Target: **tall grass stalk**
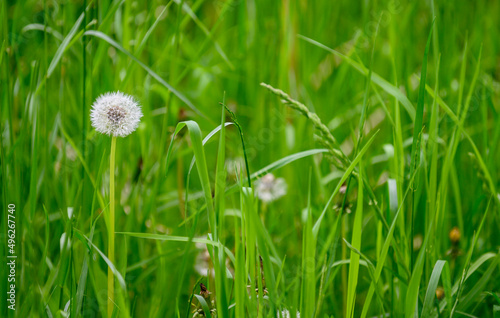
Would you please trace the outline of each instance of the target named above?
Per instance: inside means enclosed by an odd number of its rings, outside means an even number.
[[[109,219],[108,242],[108,258],[112,264],[115,262],[115,194],[115,165],[116,143],[116,138],[114,135],[111,140],[110,161],[110,198]],[[114,276],[111,268],[108,267],[108,311],[108,317],[111,318],[113,314],[114,306]]]

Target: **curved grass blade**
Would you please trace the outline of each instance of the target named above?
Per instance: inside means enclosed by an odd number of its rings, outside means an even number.
[[[329,149],[312,149],[290,155],[280,159],[270,164],[259,170],[251,175],[251,180],[255,180],[259,177],[283,167],[297,160],[313,155],[320,153],[329,152]],[[203,195],[203,191],[191,194],[189,198],[186,202],[193,200],[200,199]],[[239,184],[234,184],[226,189],[226,194],[234,193],[238,188]],[[179,204],[179,200],[174,200],[166,204],[168,205],[164,209],[173,207]],[[196,215],[192,215],[180,224],[180,226],[182,225],[191,218],[192,218]],[[167,161],[168,164],[168,158]]]
[[[150,36],[156,28],[166,13],[168,9],[169,9],[173,2],[173,0],[170,0],[164,7],[163,9],[158,15],[154,22],[145,34],[140,43],[135,51],[135,54],[140,54],[144,48],[146,43]]]
[[[189,318],[190,311],[193,299],[193,298],[195,295],[195,291],[197,287],[203,279],[205,277],[201,276],[196,282],[193,286],[192,292],[187,305],[186,316],[185,318]],[[177,315],[177,317],[180,317],[180,315]]]
[[[219,125],[208,134],[205,137],[202,142],[203,146],[204,145],[218,132],[221,131],[221,125]],[[193,168],[196,161],[196,157],[194,155],[193,158],[192,158],[188,172],[188,178],[190,174],[192,169]],[[230,122],[226,122],[225,124],[224,122],[224,127],[230,126],[231,125],[235,123]]]
[[[473,285],[469,288],[467,288],[468,292],[464,297],[460,299],[460,303],[458,308],[461,311],[469,311],[472,306],[483,298],[479,295],[485,291],[484,289],[488,283],[495,279],[491,277],[495,271],[498,271],[498,265],[500,261],[500,253],[495,258],[484,273],[482,273],[481,278]],[[455,313],[459,313],[458,309]]]
[[[68,46],[68,45],[73,38],[81,24],[85,16],[85,12],[83,12],[79,17],[61,44],[58,48],[48,68],[47,74],[47,78],[49,78],[56,67],[62,56]]]
[[[187,126],[193,147],[193,149],[197,163],[197,168],[199,176],[206,202],[210,228],[213,232],[216,239],[217,237],[217,230],[215,222],[215,214],[208,172],[202,140],[201,131],[198,124],[192,120],[178,123],[175,130],[169,147],[167,152],[166,165],[166,174],[168,171],[169,161],[175,137],[181,129]]]
[[[28,31],[35,30],[42,31],[51,34],[57,39],[61,41],[65,41],[63,35],[56,30],[50,27],[43,24],[36,23],[32,23],[25,26],[22,30],[23,33]]]
[[[430,317],[431,312],[434,306],[434,301],[438,284],[443,268],[447,266],[447,262],[443,260],[438,260],[435,265],[429,281],[424,301],[421,316],[424,317]]]
[[[251,179],[253,180],[264,175],[280,168],[292,162],[302,158],[320,153],[330,152],[328,149],[311,149],[313,150],[308,150],[293,154],[280,159],[251,174]]]
[[[482,266],[486,262],[498,256],[497,254],[489,252],[484,254],[480,257],[473,263],[472,263],[467,272],[465,276],[464,282]],[[450,295],[447,297],[440,303],[439,307],[441,313],[447,305],[451,313],[451,305],[452,301],[451,297],[457,293],[461,281],[457,281],[448,293],[446,289],[447,287],[445,283],[444,288],[445,286],[445,296]]]
[[[239,132],[245,163],[246,171],[248,182],[248,187],[252,187],[251,182],[250,172],[246,150],[245,143],[244,144],[243,130],[237,119],[236,115],[230,110],[224,102],[222,105],[230,115]]]
[[[117,279],[123,291],[126,291],[126,285],[122,275],[121,274],[116,268],[114,264],[107,258],[105,254],[101,252],[99,248],[92,243],[93,242],[77,229],[74,229],[74,233],[76,237],[86,244],[88,243],[88,246],[92,246],[100,255],[106,263],[111,269],[113,273]]]
[[[205,314],[206,317],[210,318],[212,317],[210,313],[210,309],[206,301],[201,295],[196,295],[195,293],[194,297],[195,296],[201,305]]]
[[[188,242],[201,243],[216,247],[223,247],[229,258],[234,265],[235,261],[234,254],[226,247],[222,243],[213,241],[208,239],[196,238],[191,238],[183,236],[173,236],[169,235],[148,233],[128,232],[116,232],[114,233],[119,234],[145,239],[149,239],[165,241]]]
[[[389,94],[396,98],[400,102],[401,102],[413,121],[415,118],[415,109],[410,100],[405,96],[401,90],[393,85],[376,73],[372,72],[371,76],[371,80],[377,85]],[[368,76],[369,72],[364,65],[355,61],[351,58],[335,50],[328,47],[323,44],[312,39],[302,35],[298,35],[299,38],[316,46],[325,50],[346,61],[350,65],[364,76]]]

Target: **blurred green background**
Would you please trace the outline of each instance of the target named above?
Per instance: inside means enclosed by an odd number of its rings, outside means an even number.
[[[136,133],[118,140],[116,179],[117,207],[116,231],[190,236],[194,215],[205,203],[197,194],[202,189],[196,172],[189,178],[191,198],[185,209],[183,201],[187,174],[193,153],[187,133],[176,138],[167,174],[166,154],[176,123],[195,119],[205,135],[220,124],[222,98],[242,126],[251,174],[276,160],[301,151],[323,147],[315,138],[313,124],[260,85],[261,81],[281,89],[317,114],[339,142],[344,153],[353,159],[367,77],[337,56],[297,36],[303,35],[358,61],[399,89],[416,109],[427,35],[432,32],[426,80],[453,112],[465,116],[464,128],[472,141],[461,135],[455,122],[440,107],[436,113],[438,132],[434,141],[428,135],[434,100],[428,93],[424,99],[422,167],[416,175],[420,185],[402,213],[408,214],[414,202],[416,219],[413,233],[408,220],[396,231],[406,260],[417,258],[418,248],[410,252],[410,243],[430,237],[420,289],[420,308],[436,259],[449,261],[452,285],[460,282],[472,246],[472,262],[483,259],[462,287],[456,311],[475,317],[492,317],[500,305],[499,290],[500,195],[492,190],[499,186],[500,88],[500,1],[316,1],[292,0],[54,1],[5,1],[1,2],[0,63],[2,212],[10,202],[16,204],[17,289],[17,312],[6,310],[6,279],[1,279],[1,317],[62,317],[76,295],[87,249],[80,235],[89,236],[96,220],[93,244],[106,253],[106,229],[97,200],[96,190],[107,200],[109,177],[108,163],[110,138],[99,134],[90,126],[90,106],[101,93],[119,90],[137,98],[145,115]],[[312,171],[312,216],[317,219],[343,173],[319,154],[293,162],[273,173],[287,182],[287,195],[275,201],[258,203],[259,214],[284,264],[281,276],[286,285],[280,290],[281,304],[291,311],[301,306],[302,252],[310,167]],[[191,293],[200,274],[189,266],[184,277],[180,275],[186,243],[144,240],[117,234],[117,265],[127,284],[126,304],[118,316],[149,317],[186,317]],[[395,212],[389,208],[388,179],[397,180],[398,196],[408,186],[413,122],[403,106],[383,88],[372,84],[367,97],[365,139],[379,131],[363,159],[364,171],[390,225]],[[328,239],[338,212],[330,208],[317,240],[317,250],[326,249],[327,259],[317,259],[316,286],[324,301],[317,306],[316,317],[345,316],[348,264],[338,265],[323,285],[321,266],[349,258],[350,250],[341,238],[351,241],[354,213],[345,213],[334,242]],[[380,287],[382,303],[373,300],[369,315],[387,313],[398,318],[404,310],[404,296],[398,284],[398,260],[392,247]],[[99,294],[105,284],[106,264],[95,251],[90,255],[81,313],[85,318],[104,315],[106,295]],[[376,264],[385,233],[366,193],[361,251]],[[226,158],[240,160],[243,156],[238,129],[233,125],[226,130]],[[354,315],[359,316],[371,279],[369,270],[361,266]],[[213,137],[205,147],[207,164],[213,183],[219,137]],[[234,250],[234,219],[228,218],[224,235],[227,248]],[[437,232],[428,233],[428,220],[441,208],[443,221]],[[194,236],[207,237],[207,217],[202,212]],[[239,194],[226,196],[226,209],[239,209]],[[457,226],[462,236],[457,246],[451,243],[447,232]],[[346,198],[352,212],[357,208],[354,182]],[[441,183],[443,167],[449,170],[449,185],[433,192]],[[199,262],[198,248],[190,248],[187,265]],[[490,202],[489,211],[475,246],[473,239]],[[395,146],[404,146],[403,161],[395,162]],[[6,211],[2,213],[2,235],[7,227]],[[336,196],[333,203],[341,206],[344,195]],[[6,255],[6,241],[3,235],[0,250]],[[431,179],[433,159],[438,179]],[[237,182],[234,175],[228,177],[228,186]],[[437,153],[425,145],[437,143]],[[456,154],[449,155],[457,138]],[[467,100],[468,112],[461,114]]]

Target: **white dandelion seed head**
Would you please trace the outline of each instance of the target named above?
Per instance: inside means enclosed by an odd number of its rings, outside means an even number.
[[[118,91],[116,92],[108,92],[98,97],[92,106],[90,117],[91,117],[92,126],[99,132],[105,134],[117,137],[124,137],[130,134],[136,130],[143,115],[140,107],[137,101],[131,96]]]
[[[270,202],[278,199],[287,194],[287,186],[286,181],[282,178],[275,178],[274,174],[268,173],[259,180],[256,185],[256,193],[259,198],[260,199],[265,202]]]

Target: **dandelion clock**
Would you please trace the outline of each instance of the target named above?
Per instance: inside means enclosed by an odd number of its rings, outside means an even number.
[[[115,262],[114,251],[115,217],[114,175],[116,140],[117,137],[126,137],[136,130],[142,116],[142,112],[138,103],[132,96],[119,92],[109,92],[98,97],[92,106],[90,117],[93,126],[97,132],[111,136],[110,167],[110,191],[108,241],[108,258],[111,263]],[[112,317],[115,302],[114,299],[114,277],[111,267],[108,267],[108,317]]]
[[[141,108],[132,96],[124,94],[120,92],[113,92],[104,94],[97,98],[92,106],[91,115],[92,126],[99,132],[105,134],[115,137],[125,137],[135,131],[139,124],[142,114]]]

